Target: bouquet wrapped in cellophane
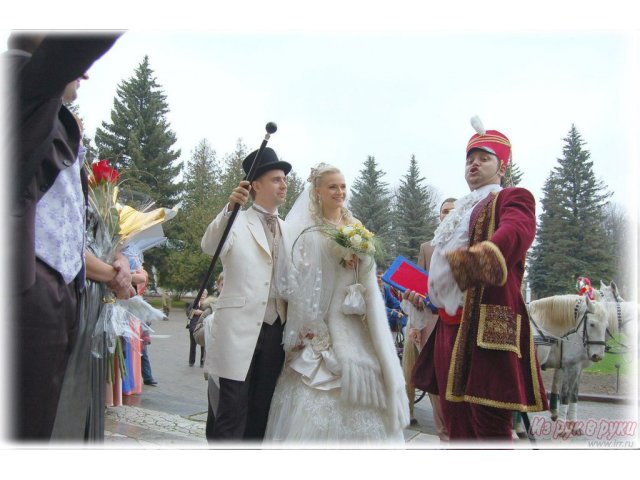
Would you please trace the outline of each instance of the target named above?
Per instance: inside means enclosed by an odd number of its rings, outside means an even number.
[[[135,246],[139,252],[160,244],[165,240],[160,224],[175,216],[176,211],[160,208],[144,212],[120,203],[120,185],[118,172],[110,167],[106,159],[87,166],[89,182],[88,247],[98,258],[106,263],[111,264],[127,245]],[[99,312],[92,338],[92,354],[97,357],[118,358],[122,376],[125,376],[122,339],[126,337],[132,344],[139,344],[141,328],[146,328],[139,317],[145,308],[155,310],[146,302],[130,302],[117,300],[115,294],[102,284],[94,284],[87,296],[87,312]],[[114,378],[113,362],[109,362],[107,370],[107,383]],[[148,203],[141,210],[149,210],[153,203]],[[154,230],[154,236],[149,237],[148,232]],[[155,316],[155,312],[149,311],[149,317]],[[138,242],[139,237],[145,237]]]

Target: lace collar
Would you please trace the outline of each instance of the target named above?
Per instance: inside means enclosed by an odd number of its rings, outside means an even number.
[[[498,184],[490,184],[479,188],[471,192],[454,203],[454,209],[449,213],[438,227],[434,233],[434,237],[431,243],[434,246],[442,245],[449,240],[465,218],[467,213],[480,201],[486,197],[490,193],[499,191],[503,188]]]

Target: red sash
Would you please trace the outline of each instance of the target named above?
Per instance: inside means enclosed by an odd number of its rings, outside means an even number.
[[[447,314],[445,310],[441,308],[438,308],[438,314],[440,319],[445,323],[449,325],[457,325],[461,323],[462,313],[462,308],[459,308],[454,315]]]

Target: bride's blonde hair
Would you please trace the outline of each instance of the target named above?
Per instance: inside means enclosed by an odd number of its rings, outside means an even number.
[[[311,185],[312,188],[309,189],[310,201],[309,207],[313,218],[320,223],[324,223],[323,217],[322,204],[317,189],[322,185],[324,177],[330,174],[342,173],[340,169],[332,165],[324,163],[320,163],[311,168],[310,174],[307,180]],[[342,207],[342,214],[345,221],[349,223],[353,218],[350,212],[346,207]]]

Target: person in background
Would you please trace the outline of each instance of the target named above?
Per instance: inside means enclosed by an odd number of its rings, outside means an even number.
[[[149,278],[148,273],[143,267],[144,261],[144,255],[134,244],[130,244],[122,251],[129,261],[129,265],[132,272],[132,282],[135,286],[137,295],[143,295],[148,285]],[[158,382],[154,379],[153,375],[148,351],[148,347],[151,343],[150,332],[151,319],[147,318],[139,318],[144,323],[141,326],[141,373],[144,384],[150,386],[156,386]]]
[[[407,385],[407,391],[410,403],[411,419],[412,424],[416,424],[417,420],[414,415],[415,386],[411,383],[411,374],[417,357],[420,351],[424,346],[429,336],[433,331],[433,327],[427,326],[420,328],[416,328],[416,324],[423,323],[412,314],[410,305],[409,308],[405,307],[409,312],[409,329],[403,352],[403,371]],[[432,408],[433,418],[437,433],[441,441],[448,441],[448,434],[440,406],[440,400],[438,395],[432,393],[428,393],[429,398]],[[426,271],[430,270],[431,257],[433,253],[433,247],[430,240],[421,244],[418,260],[418,265]],[[455,198],[451,197],[444,200],[441,204],[439,211],[439,222],[441,223],[444,219],[454,208]],[[434,322],[429,322],[431,326]]]
[[[162,294],[162,309],[165,316],[164,320],[168,320],[169,315],[171,310],[171,304],[172,302],[170,293],[163,289]]]
[[[189,331],[189,338],[190,342],[188,362],[190,367],[194,366],[196,358],[196,354],[197,344],[193,335],[194,331],[204,312],[205,307],[204,302],[209,292],[205,289],[200,299],[199,304],[192,309],[192,316],[188,320],[186,327]],[[205,357],[205,347],[200,345],[200,367],[204,367]]]
[[[390,328],[392,332],[404,332],[407,322],[407,318],[401,307],[401,302],[393,293],[391,287],[383,282],[381,278],[383,273],[379,271],[377,275],[378,285],[384,300],[387,317]]]
[[[214,413],[217,409],[219,402],[219,381],[215,376],[210,373],[208,363],[205,359],[205,378],[208,382],[207,397],[208,408],[205,433],[206,438],[210,442],[214,441],[213,431],[215,423],[215,415]],[[205,350],[209,347],[210,338],[213,321],[213,315],[215,315],[215,301],[212,305],[213,311],[212,315],[205,316],[203,323]],[[222,292],[224,284],[224,272],[221,272],[216,283],[216,289],[219,297]]]

